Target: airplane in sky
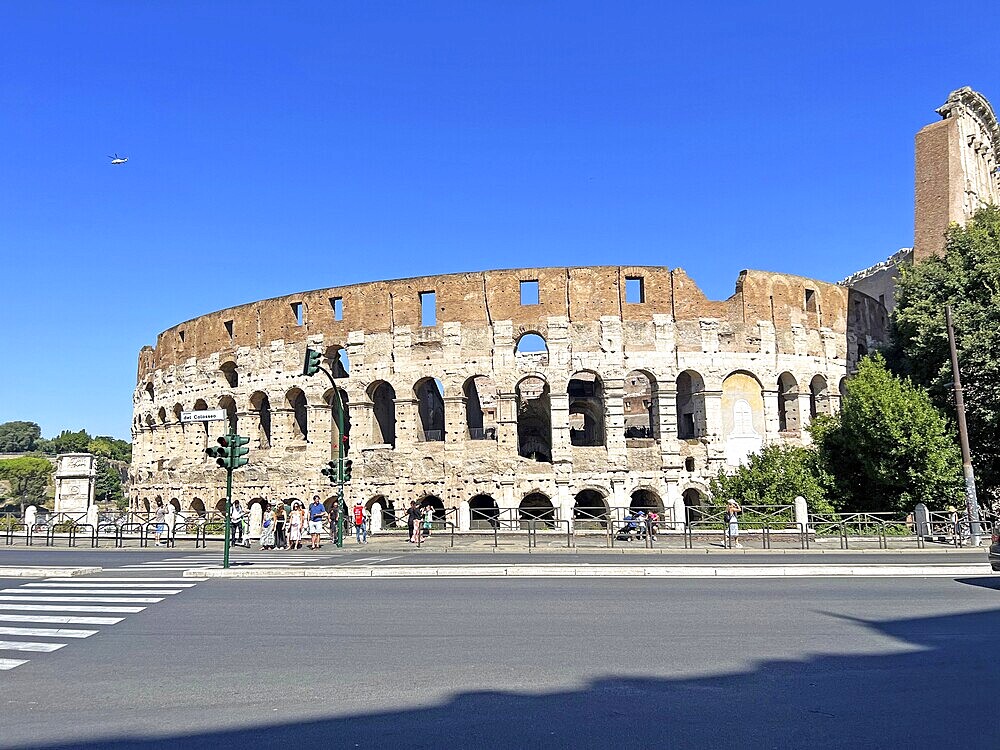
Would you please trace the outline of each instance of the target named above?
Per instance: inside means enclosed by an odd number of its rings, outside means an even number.
[[[125,158],[119,157],[116,152],[113,156],[108,156],[109,159],[111,159],[111,165],[118,165],[126,163],[128,161],[128,157],[123,157]]]

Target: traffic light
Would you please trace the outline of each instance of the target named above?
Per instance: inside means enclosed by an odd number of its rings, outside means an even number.
[[[322,356],[320,352],[307,347],[306,350],[303,371],[303,375],[308,376],[315,375],[318,371],[319,373]]]
[[[218,438],[219,447],[206,449],[208,455],[216,457],[216,462],[221,468],[234,469],[245,465],[249,462],[246,456],[250,450],[245,446],[249,441],[248,437],[237,435],[226,435]]]
[[[327,464],[321,471],[322,474],[327,477],[332,484],[335,484],[337,481],[336,462],[331,460]]]
[[[350,481],[352,472],[352,466],[353,462],[349,459],[345,459],[343,462],[343,466],[342,481],[346,483]]]

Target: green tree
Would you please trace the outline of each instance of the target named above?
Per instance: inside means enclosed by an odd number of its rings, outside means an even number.
[[[763,505],[790,505],[799,494],[805,498],[810,509],[815,512],[829,512],[832,508],[827,500],[824,473],[818,461],[818,454],[812,449],[795,446],[769,445],[760,452],[750,456],[748,462],[728,474],[722,471],[711,480],[710,487],[714,502],[723,503],[733,498],[742,504]]]
[[[990,206],[979,211],[965,227],[954,226],[947,232],[945,254],[903,269],[897,292],[897,302],[893,315],[893,346],[887,355],[893,369],[928,389],[934,404],[954,419],[953,378],[944,315],[944,305],[952,304],[971,446],[979,491],[996,505],[1000,498],[1000,207]]]
[[[124,502],[123,481],[123,475],[127,470],[127,464],[98,455],[95,462],[96,475],[95,480],[95,501],[101,503],[113,503],[120,509]]]
[[[882,356],[877,353],[863,359],[855,376],[847,381],[847,391],[837,415],[817,418],[809,428],[823,466],[831,479],[829,498],[837,510],[910,512],[917,502],[939,508],[960,501],[964,487],[960,453],[954,432],[943,416],[932,404],[925,390],[890,373]]]
[[[108,436],[98,436],[89,441],[86,451],[97,456],[120,462],[130,462],[131,458],[131,445],[128,441],[121,440]]]
[[[41,432],[39,425],[33,422],[19,421],[12,421],[0,424],[0,453],[13,453],[28,452],[36,449],[36,442],[40,438]]]
[[[73,432],[68,430],[63,430],[57,437],[50,440],[49,445],[50,450],[46,452],[57,454],[68,453],[79,453],[86,452],[91,441],[91,437],[86,430],[81,430],[77,432]]]
[[[53,467],[49,460],[35,456],[25,456],[11,459],[0,460],[0,479],[8,484],[10,496],[20,503],[22,515],[27,504],[40,504],[45,501],[49,480],[53,472]]]

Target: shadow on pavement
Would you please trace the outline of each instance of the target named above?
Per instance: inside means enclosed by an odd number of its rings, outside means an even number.
[[[886,748],[995,747],[995,697],[1000,691],[1000,673],[993,660],[1000,623],[1000,609],[946,616],[856,623],[897,640],[895,653],[845,655],[846,644],[828,641],[817,632],[811,659],[761,662],[752,671],[685,678],[603,677],[574,690],[539,694],[475,692],[457,694],[447,703],[409,710],[379,711],[353,715],[204,732],[174,731],[155,738],[133,739],[114,737],[76,743],[33,746],[110,750],[179,750],[235,748],[538,748]],[[966,584],[987,581],[995,589],[996,578],[965,579]],[[335,695],[324,701],[335,711]]]

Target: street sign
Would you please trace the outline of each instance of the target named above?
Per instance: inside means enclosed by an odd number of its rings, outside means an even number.
[[[224,409],[217,409],[213,410],[181,411],[181,423],[197,422],[224,421],[228,418]]]

